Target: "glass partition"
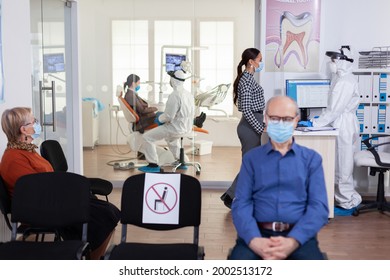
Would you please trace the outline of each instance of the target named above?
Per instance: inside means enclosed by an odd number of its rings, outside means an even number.
[[[232,100],[233,83],[242,51],[246,48],[254,46],[254,15],[254,0],[237,1],[233,0],[218,0],[214,1],[196,0],[173,1],[139,0],[126,1],[118,0],[104,1],[84,0],[79,2],[80,10],[80,45],[81,93],[84,98],[97,99],[102,106],[97,114],[98,130],[96,144],[101,145],[111,145],[118,155],[131,162],[137,156],[128,144],[129,133],[129,124],[119,106],[118,95],[123,89],[124,82],[131,73],[140,76],[140,87],[137,94],[151,106],[155,106],[162,112],[172,91],[169,73],[174,63],[174,69],[178,68],[178,61],[184,62],[183,66],[186,70],[184,88],[193,94],[196,107],[195,115],[206,113],[209,126],[204,128],[213,130],[213,135],[207,135],[198,132],[191,140],[185,139],[184,144],[188,157],[194,159],[193,151],[196,139],[204,139],[210,142],[222,142],[224,146],[239,145],[235,130],[240,114],[235,107]],[[214,134],[219,129],[235,136],[234,143],[229,143],[227,137]],[[214,124],[213,119],[223,122]],[[167,145],[162,141],[159,145]],[[87,162],[84,168],[88,168]]]

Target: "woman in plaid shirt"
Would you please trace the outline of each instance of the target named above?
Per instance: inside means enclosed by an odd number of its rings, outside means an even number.
[[[255,48],[247,48],[242,54],[242,58],[237,68],[237,76],[234,82],[233,95],[233,100],[239,111],[242,112],[242,117],[237,128],[237,133],[241,143],[242,156],[252,148],[261,145],[261,135],[265,128],[263,121],[263,111],[265,106],[264,93],[263,89],[256,81],[253,76],[255,72],[259,72],[263,69],[264,65],[261,52]],[[237,178],[237,175],[231,186],[221,197],[225,205],[230,208],[234,196]],[[244,72],[243,70],[243,66],[245,66]]]

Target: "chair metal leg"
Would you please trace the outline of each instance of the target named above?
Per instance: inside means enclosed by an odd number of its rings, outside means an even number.
[[[181,146],[180,151],[179,160],[173,163],[171,166],[173,166],[172,168],[172,172],[176,172],[177,169],[181,166],[192,166],[194,167],[196,171],[196,175],[200,175],[201,169],[201,164],[198,162],[185,162],[184,155],[185,157],[185,154],[183,144],[183,138],[181,138]],[[164,164],[163,166],[165,166]]]
[[[385,197],[384,184],[384,173],[388,170],[380,170],[378,176],[378,183],[376,199],[375,201],[368,201],[362,202],[365,204],[358,208],[356,215],[358,215],[361,211],[373,209],[377,209],[377,210],[382,213],[385,211],[389,211],[390,213],[390,203],[387,202]]]

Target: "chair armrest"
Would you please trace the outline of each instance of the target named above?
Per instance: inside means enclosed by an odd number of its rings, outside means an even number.
[[[96,194],[106,196],[110,194],[112,192],[113,186],[111,182],[107,180],[99,178],[88,178],[91,184],[90,187],[91,192],[94,194]]]
[[[390,163],[385,163],[381,161],[379,153],[376,150],[377,147],[390,144],[390,142],[386,142],[379,144],[370,146],[367,150],[369,151],[373,154],[375,161],[379,166],[383,167],[390,168]]]
[[[365,139],[361,141],[361,142],[365,144],[367,148],[373,147],[372,146],[370,142],[369,144],[369,141],[375,138],[388,137],[390,137],[390,135],[384,134],[380,134],[382,135],[376,135]]]

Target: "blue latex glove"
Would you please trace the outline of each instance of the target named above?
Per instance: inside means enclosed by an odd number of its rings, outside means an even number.
[[[307,121],[300,121],[298,122],[298,126],[307,127],[311,127],[313,126],[311,121],[309,120]]]
[[[165,124],[159,121],[159,117],[162,113],[163,115],[163,112],[156,112],[156,116],[154,122],[155,123],[160,126],[161,125]]]

